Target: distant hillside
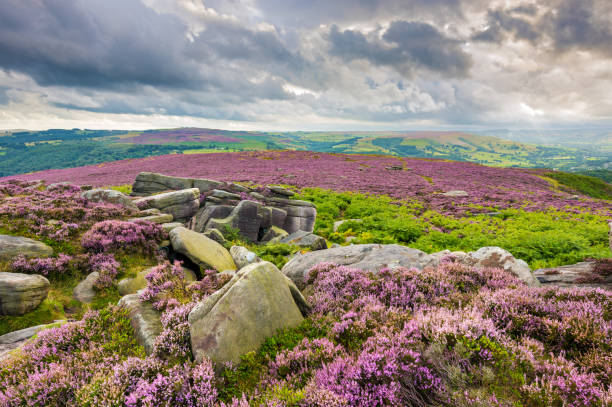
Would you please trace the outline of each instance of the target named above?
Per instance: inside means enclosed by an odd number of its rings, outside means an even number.
[[[99,131],[74,129],[70,130],[22,131],[0,133],[0,176],[50,169],[65,168],[111,161],[176,153],[182,154],[263,150],[304,150],[320,152],[387,155],[465,161],[503,167],[546,168],[568,171],[588,171],[605,169],[612,160],[612,149],[587,149],[529,144],[492,137],[458,132],[289,132],[285,133],[234,131],[193,128],[181,128],[133,132],[117,130]]]

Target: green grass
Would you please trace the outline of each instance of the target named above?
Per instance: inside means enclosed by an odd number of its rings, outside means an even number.
[[[545,176],[555,180],[568,189],[595,198],[608,200],[612,200],[612,185],[598,178],[586,175],[552,171],[544,174]]]
[[[516,257],[527,261],[533,269],[576,263],[590,257],[597,258],[611,257],[608,241],[607,218],[591,213],[576,214],[550,209],[545,212],[528,212],[517,209],[502,210],[497,216],[481,215],[462,218],[447,216],[425,209],[417,202],[405,202],[404,206],[390,205],[393,198],[355,193],[340,193],[319,189],[303,189],[300,199],[311,200],[316,204],[318,213],[314,231],[332,242],[346,244],[346,238],[351,237],[353,243],[401,244],[431,253],[446,250],[473,251],[485,246],[499,246],[509,251]],[[341,225],[337,232],[333,232],[333,222],[342,219],[362,219],[364,222],[347,222]]]

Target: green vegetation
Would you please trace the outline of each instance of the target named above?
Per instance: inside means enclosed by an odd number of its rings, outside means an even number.
[[[533,269],[570,264],[589,258],[604,258],[612,256],[608,244],[608,231],[606,217],[591,213],[573,213],[551,209],[544,212],[530,212],[514,209],[507,209],[487,215],[483,214],[461,218],[445,215],[429,210],[418,203],[406,202],[401,205],[392,205],[393,198],[355,193],[338,193],[321,189],[304,189],[299,199],[312,200],[316,204],[318,214],[314,232],[333,242],[344,244],[349,240],[353,243],[399,243],[431,253],[447,249],[454,251],[472,251],[485,246],[499,246],[509,251],[515,256],[528,262]],[[362,219],[362,222],[348,221],[342,224],[337,232],[333,232],[333,222],[342,219]]]
[[[399,132],[372,132],[368,133],[304,132],[279,133],[192,129],[151,130],[143,132],[74,130],[51,130],[36,132],[14,132],[0,137],[0,176],[5,176],[48,169],[73,167],[119,160],[177,153],[184,154],[284,149],[356,154],[378,154],[468,161],[494,166],[536,168],[552,168],[570,171],[582,171],[601,168],[612,160],[610,148],[592,149],[534,145],[520,143],[492,137],[450,132],[405,133]],[[596,170],[593,175],[608,181],[612,178],[610,170]]]
[[[594,198],[612,200],[612,185],[598,178],[590,176],[577,174],[573,174],[554,171],[556,172],[547,172],[543,175],[547,177],[555,180],[568,189]]]

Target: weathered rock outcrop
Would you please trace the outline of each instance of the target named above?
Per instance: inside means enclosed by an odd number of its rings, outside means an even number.
[[[99,277],[99,272],[92,272],[73,289],[73,297],[77,300],[83,303],[90,303],[93,299],[96,293],[94,289],[94,285]]]
[[[82,192],[81,197],[94,202],[105,202],[113,204],[120,205],[133,210],[137,210],[138,209],[129,197],[119,191],[107,189],[98,188]]]
[[[159,214],[155,214],[147,216],[132,218],[131,217],[130,221],[146,221],[158,224],[164,224],[172,222],[174,218],[172,214],[161,213]]]
[[[175,251],[186,256],[197,265],[206,269],[214,269],[218,271],[231,270],[235,270],[236,266],[229,252],[222,246],[218,243],[204,235],[182,227],[172,229],[169,234],[172,246]]]
[[[260,262],[243,267],[223,288],[196,305],[189,315],[191,346],[196,362],[208,357],[218,366],[226,361],[238,362],[241,355],[257,349],[266,337],[273,335],[278,329],[297,326],[303,319],[302,315],[292,296],[290,289],[284,276],[272,263]]]
[[[35,275],[16,273],[0,272],[0,315],[22,315],[36,308],[47,296],[50,286],[49,281],[41,275]]]
[[[202,192],[210,190],[223,185],[224,183],[217,181],[202,179],[187,178],[168,176],[156,173],[142,172],[136,177],[132,190],[132,194],[136,196],[141,196],[171,190],[178,190],[192,188],[197,188]]]
[[[375,272],[384,268],[411,267],[422,269],[431,263],[431,257],[422,251],[398,245],[362,244],[339,247],[296,255],[283,267],[282,272],[286,275],[302,290],[305,286],[305,277],[308,270],[317,264],[327,262]]]
[[[258,215],[258,210],[262,205],[253,201],[244,200],[239,203],[232,211],[229,216],[222,219],[211,219],[207,226],[219,230],[223,233],[228,227],[231,228],[238,229],[243,237],[251,241],[256,242],[258,239],[261,221]]]
[[[155,208],[167,214],[171,214],[176,221],[184,222],[191,218],[197,211],[200,205],[199,199],[200,193],[199,189],[195,188],[191,188],[182,190],[167,192],[138,199],[133,202],[141,209]]]
[[[313,233],[303,231],[299,230],[287,236],[280,238],[279,242],[298,246],[310,249],[314,251],[327,249],[327,243],[324,238]]]
[[[155,340],[162,330],[161,321],[161,313],[153,308],[152,304],[148,302],[140,300],[138,294],[131,294],[123,297],[119,300],[118,305],[125,307],[129,313],[131,325],[135,332],[138,343],[143,346],[147,354],[151,354],[154,349]]]
[[[225,218],[231,214],[234,207],[227,205],[208,205],[204,207],[199,209],[192,220],[191,229],[197,232],[204,232],[207,224],[211,219],[215,218],[220,219]]]
[[[6,235],[0,235],[0,261],[5,260],[9,260],[17,256],[22,255],[29,257],[45,257],[53,254],[53,249],[49,246],[41,242],[29,238]]]
[[[534,275],[526,262],[516,258],[509,252],[501,248],[492,246],[494,247],[484,247],[474,252],[469,252],[463,262],[464,263],[472,266],[501,268],[513,274],[529,286],[536,287],[541,285],[538,280]]]

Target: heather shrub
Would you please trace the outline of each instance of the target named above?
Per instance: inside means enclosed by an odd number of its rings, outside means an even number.
[[[74,267],[74,257],[60,253],[57,257],[39,258],[33,258],[29,259],[24,256],[19,256],[10,264],[10,268],[13,272],[31,274],[41,274],[45,276],[51,276],[58,277],[64,275],[73,271]]]
[[[110,220],[96,223],[81,237],[81,245],[87,250],[98,253],[119,251],[128,252],[139,252],[154,253],[158,245],[162,240],[167,238],[167,233],[157,224],[147,221],[124,221]]]

